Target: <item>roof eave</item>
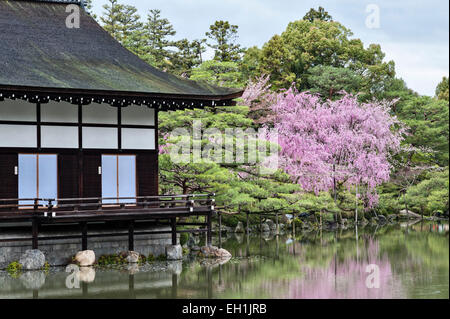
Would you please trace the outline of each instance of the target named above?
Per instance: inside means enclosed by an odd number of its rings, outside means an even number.
[[[11,97],[25,99],[34,98],[38,100],[64,100],[68,99],[75,104],[82,102],[81,104],[90,104],[85,101],[97,102],[101,100],[112,105],[120,105],[120,103],[130,104],[132,103],[145,104],[172,105],[171,109],[178,109],[191,107],[222,106],[235,105],[234,100],[241,97],[244,91],[240,90],[229,94],[221,95],[199,95],[175,94],[140,92],[119,91],[111,90],[95,90],[83,89],[61,88],[39,87],[8,85],[0,85],[0,97]]]

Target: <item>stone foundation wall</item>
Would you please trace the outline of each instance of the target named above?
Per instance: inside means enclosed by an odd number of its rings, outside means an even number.
[[[81,238],[79,239],[55,240],[46,240],[39,241],[39,248],[45,255],[47,262],[52,266],[60,266],[69,264],[71,259],[77,252],[81,250]],[[135,235],[134,250],[146,256],[150,254],[157,256],[165,254],[165,246],[171,244],[171,234],[157,234],[153,235]],[[103,255],[119,253],[123,251],[128,251],[128,235],[117,237],[88,238],[88,249],[94,251],[97,258]],[[23,242],[0,242],[0,269],[6,268],[8,264],[14,261],[18,261],[20,257],[26,250],[31,249],[31,241],[25,241]],[[0,239],[30,237],[30,232],[22,231],[4,231],[3,228],[0,232]],[[68,231],[60,230],[58,231],[48,231],[40,233],[40,237],[53,236],[63,236],[80,235],[80,231]],[[147,227],[144,229],[139,229],[139,231],[169,231],[171,227]],[[122,232],[125,230],[109,230],[88,231],[88,235],[106,233],[115,233]]]

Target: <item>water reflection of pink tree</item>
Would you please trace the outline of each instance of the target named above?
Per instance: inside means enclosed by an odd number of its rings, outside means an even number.
[[[379,242],[370,240],[366,251],[367,253],[360,257],[345,258],[343,261],[339,261],[335,255],[328,268],[302,267],[303,277],[290,281],[286,298],[295,299],[390,299],[403,296],[402,288],[394,281],[390,263],[386,255],[379,257]],[[368,288],[367,283],[367,279],[370,273],[366,272],[368,266],[373,264],[378,266],[379,272],[379,288]]]

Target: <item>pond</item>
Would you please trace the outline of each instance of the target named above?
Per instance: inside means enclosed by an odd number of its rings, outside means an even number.
[[[80,271],[74,267],[53,268],[46,272],[30,272],[12,276],[5,272],[0,272],[0,298],[194,298],[295,298],[449,298],[449,223],[420,222],[413,225],[399,224],[380,227],[365,227],[356,233],[355,229],[332,231],[300,233],[296,235],[266,236],[257,234],[249,236],[235,234],[222,238],[222,246],[230,251],[234,256],[231,260],[221,262],[192,258],[179,262],[156,262],[140,266],[126,266],[115,269],[84,269]]]

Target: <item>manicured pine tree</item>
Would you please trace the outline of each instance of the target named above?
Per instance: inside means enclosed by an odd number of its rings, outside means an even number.
[[[153,9],[148,13],[147,22],[144,27],[147,54],[153,57],[153,66],[163,69],[167,69],[168,65],[167,60],[173,55],[169,48],[175,46],[175,43],[169,38],[177,34],[173,26],[168,19],[161,17],[161,10]]]
[[[215,22],[214,24],[210,26],[210,31],[205,34],[213,42],[208,44],[208,46],[215,50],[214,60],[225,62],[238,62],[241,58],[241,54],[243,51],[240,45],[236,43],[238,29],[238,25],[231,25],[228,21],[224,21],[220,20]]]
[[[312,22],[317,19],[317,20],[328,21],[333,21],[332,16],[322,7],[320,7],[316,10],[312,8],[310,10],[303,18],[303,20],[306,20]]]
[[[140,56],[144,54],[144,43],[142,38],[143,32],[143,25],[140,17],[137,13],[137,9],[133,6],[120,4],[117,0],[108,0],[108,4],[103,5],[105,11],[100,18],[103,28],[107,31],[126,48]]]
[[[171,55],[170,62],[170,70],[172,73],[186,77],[191,77],[192,69],[198,66],[202,63],[202,54],[205,51],[204,44],[206,40],[195,40],[191,42],[187,39],[183,39],[176,42],[175,41],[175,45],[178,50]]]

